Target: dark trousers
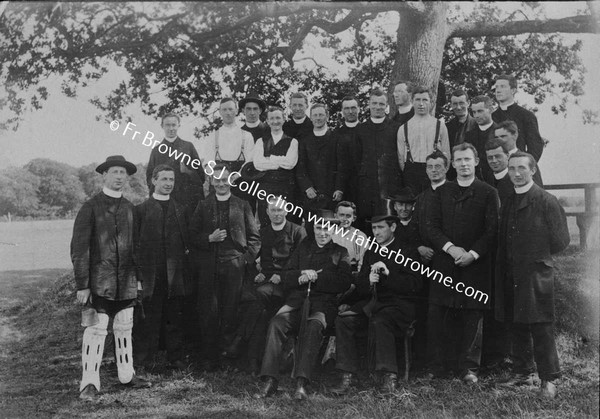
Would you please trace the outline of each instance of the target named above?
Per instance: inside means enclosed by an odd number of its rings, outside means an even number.
[[[468,372],[477,373],[480,366],[482,347],[483,310],[450,308],[430,303],[428,315],[428,369],[435,374],[441,374],[444,369],[454,370],[462,375]]]
[[[426,163],[416,162],[406,162],[403,172],[404,185],[410,187],[415,196],[419,194],[430,186],[430,181],[426,173]]]
[[[261,368],[261,376],[275,377],[278,375],[282,352],[283,345],[288,336],[299,331],[301,316],[301,308],[293,311],[276,315],[269,324],[267,335],[266,346]],[[308,319],[304,335],[298,337],[301,343],[300,352],[296,354],[295,367],[295,377],[302,377],[310,380],[317,360],[322,340],[324,327],[321,321]]]
[[[513,347],[514,370],[516,373],[527,374],[535,372],[536,365],[540,380],[551,381],[560,377],[560,368],[554,335],[554,326],[552,322],[546,322],[544,323],[534,323],[530,324],[514,323],[509,324]]]
[[[204,275],[200,272],[198,308],[200,316],[200,321],[204,356],[208,359],[216,359],[221,351],[227,344],[226,339],[235,333],[237,326],[239,302],[241,295],[245,265],[243,258],[239,257],[232,260],[216,263],[217,275]]]
[[[362,338],[367,336],[369,318],[364,314],[360,313],[355,315],[341,316],[338,315],[335,320],[336,344],[336,368],[344,372],[357,373],[359,369],[359,358],[357,342],[357,338]]]
[[[492,366],[499,362],[503,361],[511,352],[510,336],[507,328],[505,324],[495,319],[493,310],[487,310],[484,315],[483,324],[482,357],[482,365],[487,366]]]

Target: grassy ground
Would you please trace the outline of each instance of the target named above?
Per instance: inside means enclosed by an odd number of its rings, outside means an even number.
[[[336,375],[327,371],[318,377],[313,388],[317,391],[308,402],[299,404],[292,400],[293,384],[289,378],[282,378],[280,395],[266,401],[254,400],[251,396],[257,388],[257,379],[244,373],[230,370],[213,373],[201,373],[191,366],[187,371],[172,373],[160,367],[147,377],[156,384],[151,388],[143,390],[123,390],[117,381],[115,363],[105,362],[102,367],[102,397],[94,405],[77,400],[80,372],[80,350],[81,340],[80,313],[73,303],[74,292],[70,275],[64,271],[0,272],[0,284],[3,288],[0,310],[0,417],[144,417],[267,418],[304,417],[308,418],[489,417],[565,418],[598,417],[599,374],[598,349],[598,271],[597,250],[582,254],[572,250],[559,258],[560,279],[557,296],[557,322],[559,350],[564,376],[559,383],[559,397],[552,401],[541,400],[535,391],[503,389],[494,386],[495,375],[484,376],[478,385],[468,388],[458,380],[446,379],[426,383],[413,378],[393,397],[380,397],[370,389],[372,383],[367,376],[350,396],[339,398],[329,397],[323,389],[335,382]],[[41,291],[34,285],[48,283],[47,289]]]

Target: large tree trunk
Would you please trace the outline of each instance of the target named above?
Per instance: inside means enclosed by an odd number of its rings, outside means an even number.
[[[397,46],[393,71],[391,77],[392,83],[389,90],[390,98],[390,114],[395,115],[396,107],[391,94],[394,88],[395,82],[399,80],[408,80],[431,89],[437,96],[437,90],[445,44],[448,34],[446,17],[448,4],[444,2],[423,2],[425,11],[407,11],[402,13],[397,32]]]

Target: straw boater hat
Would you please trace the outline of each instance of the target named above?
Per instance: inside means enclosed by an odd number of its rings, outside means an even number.
[[[117,166],[122,167],[126,169],[128,175],[131,175],[137,172],[137,167],[133,163],[126,161],[124,157],[120,155],[111,156],[107,157],[105,162],[96,167],[96,172],[101,174],[108,170],[110,167]]]
[[[243,99],[239,102],[239,108],[240,110],[244,108],[245,104],[250,102],[257,103],[261,109],[261,113],[265,111],[266,107],[266,103],[258,97],[258,95],[254,93],[250,93]]]

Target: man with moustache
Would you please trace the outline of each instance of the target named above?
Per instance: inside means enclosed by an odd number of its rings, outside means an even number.
[[[324,104],[318,103],[312,106],[310,110],[310,117],[313,124],[313,132],[305,137],[299,144],[298,161],[296,168],[296,181],[304,196],[304,208],[311,211],[322,208],[332,209],[335,204],[341,200],[343,194],[342,190],[341,178],[337,170],[337,149],[336,138],[327,127],[327,122],[329,115],[327,108]]]
[[[404,184],[410,188],[416,194],[427,188],[429,184],[425,169],[425,158],[432,152],[437,149],[449,155],[450,151],[447,131],[445,125],[430,114],[433,104],[433,95],[426,87],[416,87],[412,94],[412,100],[416,115],[397,131],[397,144],[399,165],[403,172]]]
[[[428,321],[429,377],[442,374],[444,367],[457,371],[464,383],[475,384],[481,360],[483,311],[490,308],[492,255],[495,251],[498,220],[498,195],[493,187],[475,178],[475,168],[478,163],[477,151],[472,144],[466,142],[453,147],[453,165],[457,172],[457,183],[448,183],[446,187],[437,190],[426,223],[427,237],[433,242],[435,253],[430,267],[453,279],[453,284],[462,283],[465,289],[470,287],[484,294],[482,298],[476,299],[434,280],[430,284]]]
[[[342,99],[341,109],[343,120],[342,124],[333,131],[333,135],[337,143],[337,169],[342,186],[343,198],[348,201],[355,202],[357,198],[358,178],[358,172],[361,160],[361,149],[356,137],[357,127],[359,123],[358,118],[360,110],[357,99],[353,96],[347,96]]]
[[[204,170],[200,167],[194,168],[191,163],[195,160],[200,160],[198,153],[192,143],[181,139],[177,134],[180,127],[180,120],[179,116],[173,113],[168,113],[161,118],[161,126],[164,130],[165,136],[161,144],[165,144],[168,148],[167,152],[163,153],[159,152],[160,145],[152,148],[146,172],[147,184],[151,195],[154,191],[154,186],[152,183],[152,176],[154,168],[161,164],[167,164],[175,170],[176,186],[172,193],[173,198],[193,211],[200,200],[204,199],[203,185],[205,180],[205,175]],[[187,163],[187,158],[183,159],[184,154],[191,158]],[[179,159],[175,158],[179,155]]]
[[[358,173],[357,205],[358,213],[357,228],[364,231],[367,218],[384,212],[386,198],[397,191],[402,185],[402,177],[397,157],[397,148],[396,137],[397,125],[386,117],[387,96],[381,89],[374,89],[370,92],[369,103],[370,118],[358,126],[356,136],[361,152],[361,158]]]
[[[310,135],[313,129],[313,122],[307,117],[306,112],[308,109],[308,97],[302,92],[291,93],[290,102],[290,108],[292,112],[290,118],[283,125],[283,132],[288,136],[295,139],[299,142],[303,140],[305,136]]]
[[[487,141],[494,138],[496,125],[492,119],[493,103],[489,97],[481,95],[473,98],[471,106],[473,117],[477,124],[477,128],[469,131],[465,134],[465,141],[475,146],[478,156],[482,156],[476,171],[476,177],[481,180],[489,183],[493,181],[493,175],[490,168],[483,159],[485,155],[485,145]]]
[[[516,386],[533,384],[533,376],[536,366],[541,383],[540,391],[543,397],[554,398],[557,392],[555,380],[560,377],[560,366],[554,336],[554,292],[555,272],[553,256],[568,247],[570,239],[565,213],[555,196],[545,191],[531,180],[537,167],[534,157],[528,153],[516,152],[509,159],[508,171],[516,192],[509,196],[502,210],[499,237],[495,310],[496,318],[509,326],[513,346],[514,368],[515,376],[503,384]]]
[[[487,141],[485,147],[486,156],[487,162],[493,173],[493,178],[489,184],[497,189],[501,207],[503,206],[508,196],[512,194],[514,188],[509,176],[508,175],[508,164],[509,154],[505,148],[503,142],[496,138]],[[498,128],[494,131],[498,132]]]
[[[503,142],[505,151],[507,150],[509,157],[520,149],[517,146],[517,140],[519,136],[519,130],[517,125],[514,121],[506,120],[501,122],[496,125],[495,134],[495,138]],[[541,175],[538,167],[533,176],[534,182],[540,186],[543,186]]]
[[[397,112],[392,119],[397,125],[399,127],[403,125],[411,119],[414,115],[414,110],[411,98],[412,98],[412,93],[415,87],[413,83],[409,81],[400,80],[395,85],[393,93],[394,100],[397,107]]]
[[[239,107],[245,118],[245,122],[241,129],[250,132],[255,142],[260,138],[262,138],[269,129],[268,125],[260,120],[260,116],[266,109],[266,103],[257,96],[259,95],[250,94],[239,102]]]

